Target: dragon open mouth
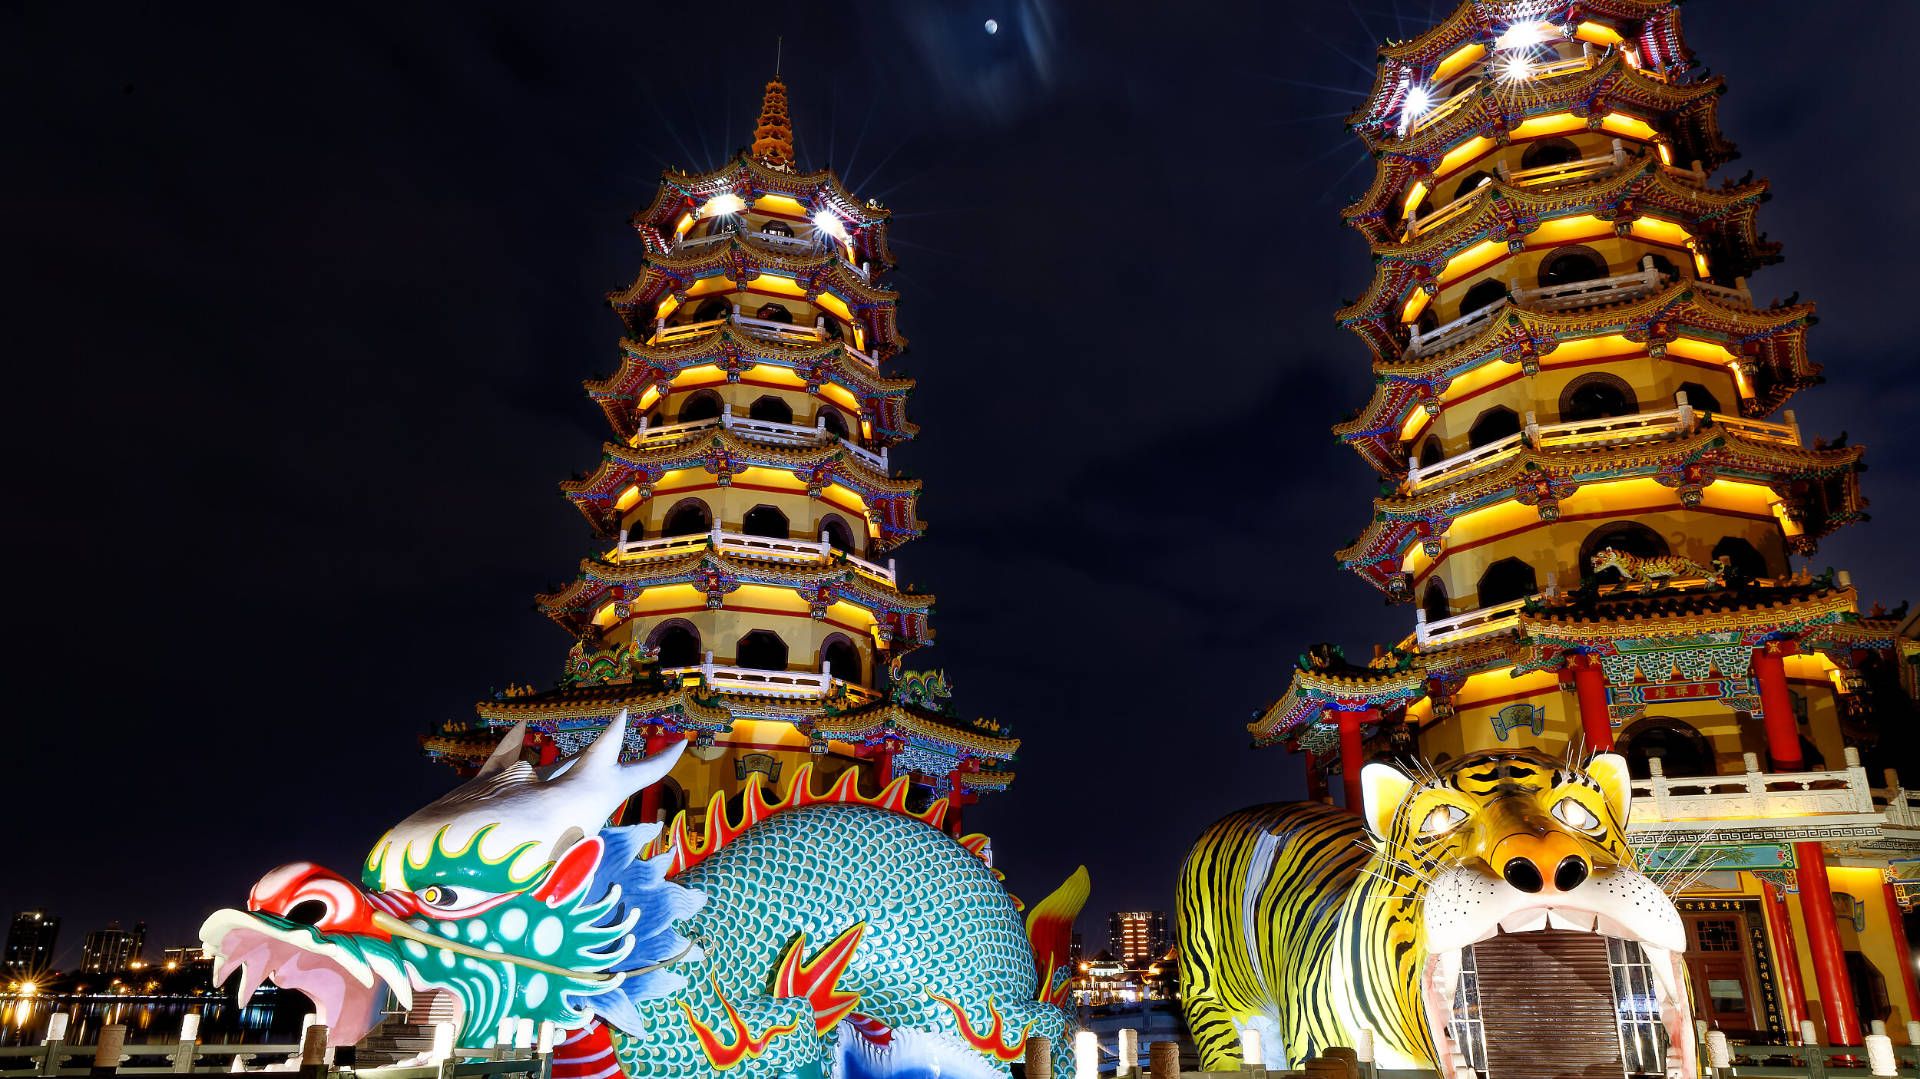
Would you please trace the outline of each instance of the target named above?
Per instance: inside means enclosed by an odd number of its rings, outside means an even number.
[[[1473,1079],[1483,1070],[1492,1079],[1514,1071],[1501,1068],[1502,1040],[1525,1036],[1530,1054],[1529,1076],[1590,1074],[1653,1075],[1691,1079],[1696,1073],[1683,956],[1614,917],[1572,905],[1522,907],[1508,912],[1469,940],[1430,953],[1421,976],[1421,989],[1443,1079]]]
[[[262,983],[270,978],[277,987],[298,991],[312,1001],[318,1021],[328,1026],[329,1044],[336,1046],[355,1045],[376,1025],[389,990],[400,1009],[411,1009],[414,989],[399,963],[372,947],[359,947],[324,937],[305,925],[230,909],[215,911],[200,928],[202,943],[215,957],[213,980],[219,986],[238,973],[237,1000],[244,1008]]]

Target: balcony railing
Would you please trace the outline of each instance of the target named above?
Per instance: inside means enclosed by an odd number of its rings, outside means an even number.
[[[837,440],[856,459],[884,475],[889,469],[889,456],[886,447],[875,453],[825,429],[823,416],[814,427],[736,416],[728,402],[719,417],[649,427],[644,422],[629,442],[634,448],[649,448],[678,444],[703,432],[721,428],[733,431],[753,440],[779,445],[814,446]]]
[[[818,541],[773,537],[725,530],[716,526],[707,532],[633,540],[623,531],[619,540],[607,556],[609,561],[632,562],[678,557],[710,546],[715,550],[772,560],[828,565],[842,557],[860,573],[891,586],[897,586],[895,560],[890,558],[884,566],[835,548],[824,532]]]
[[[864,704],[880,699],[879,693],[867,687],[832,676],[829,662],[822,661],[820,672],[771,670],[715,664],[712,651],[707,651],[699,666],[663,668],[662,673],[668,676],[698,675],[705,686],[713,690],[767,697],[821,701],[841,687],[855,703]]]
[[[1441,351],[1464,340],[1496,317],[1511,302],[1509,298],[1503,297],[1488,305],[1467,313],[1427,331],[1412,334],[1407,352],[1411,356],[1422,356]]]
[[[682,237],[675,241],[672,249],[675,254],[690,252],[724,243],[736,237],[782,252],[808,253],[824,249],[832,250],[840,254],[842,262],[864,280],[871,281],[871,265],[866,262],[856,264],[845,258],[844,249],[837,240],[816,235],[807,237],[782,235],[778,233],[743,229],[738,231],[723,229],[703,236],[690,238]]]
[[[1855,748],[1845,749],[1845,766],[1842,770],[1781,773],[1761,772],[1756,754],[1744,754],[1744,774],[1670,778],[1661,773],[1659,760],[1651,761],[1653,776],[1630,781],[1634,797],[1630,833],[1712,833],[1718,841],[1732,841],[1741,836],[1789,838],[1794,831],[1809,831],[1823,837],[1850,834],[1869,837],[1893,822],[1887,810],[1877,804]],[[1911,813],[1911,807],[1901,807],[1900,812]]]
[[[671,344],[700,337],[730,322],[753,336],[782,343],[815,344],[830,340],[824,316],[818,316],[813,326],[803,326],[744,315],[736,303],[727,317],[696,322],[669,325],[664,318],[656,319],[654,332],[646,341],[650,345]],[[847,352],[875,369],[880,364],[877,354],[861,350],[849,342],[841,341]]]
[[[1409,464],[1406,490],[1411,493],[1468,476],[1497,465],[1525,449],[1567,446],[1601,447],[1689,435],[1705,423],[1719,425],[1750,438],[1797,446],[1801,438],[1794,412],[1788,409],[1785,423],[1754,420],[1729,414],[1697,412],[1690,406],[1683,391],[1677,394],[1675,409],[1541,425],[1530,410],[1522,431],[1428,465]]]
[[[1651,295],[1663,286],[1666,277],[1656,269],[1650,267],[1636,272],[1583,281],[1513,290],[1514,301],[1530,309],[1559,312],[1629,302]]]
[[[1598,56],[1585,42],[1580,54],[1533,65],[1527,70],[1527,82],[1536,84],[1542,81],[1586,71],[1592,68]],[[1412,118],[1407,129],[1416,134],[1433,126],[1477,97],[1482,89],[1479,80],[1468,83],[1445,100],[1419,116]]]

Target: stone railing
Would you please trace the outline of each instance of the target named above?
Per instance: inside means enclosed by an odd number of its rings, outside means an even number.
[[[825,316],[818,316],[811,327],[744,315],[736,303],[726,318],[679,324],[668,324],[664,318],[655,319],[653,334],[646,340],[649,345],[671,344],[700,337],[729,322],[755,337],[783,343],[816,344],[830,340]],[[845,350],[869,366],[877,369],[879,362],[877,354],[861,350],[850,342],[841,341]]]
[[[1574,282],[1512,290],[1514,302],[1529,309],[1559,312],[1632,301],[1652,294],[1664,285],[1665,277],[1659,270],[1649,267],[1632,273]]]
[[[1794,412],[1786,411],[1784,423],[1748,419],[1736,415],[1698,412],[1688,403],[1684,391],[1677,394],[1675,409],[1540,425],[1531,411],[1526,414],[1526,426],[1518,432],[1427,465],[1409,463],[1406,488],[1409,493],[1468,476],[1501,463],[1525,449],[1571,446],[1601,447],[1686,436],[1707,424],[1716,425],[1752,438],[1798,447],[1801,437]]]
[[[707,431],[723,428],[753,440],[777,445],[814,446],[838,440],[853,457],[883,475],[889,470],[888,450],[871,451],[826,429],[824,412],[813,427],[738,416],[733,412],[731,403],[726,403],[719,417],[648,427],[643,419],[640,427],[628,442],[633,448],[650,448],[677,444]]]
[[[607,557],[610,562],[630,562],[682,556],[690,552],[711,546],[715,550],[773,560],[828,564],[838,558],[844,559],[860,573],[891,586],[897,586],[895,560],[890,557],[884,566],[834,548],[824,532],[818,541],[764,536],[721,529],[717,525],[707,532],[633,540],[624,532]]]
[[[843,689],[855,703],[865,704],[879,699],[880,694],[869,688],[831,676],[830,663],[823,661],[819,672],[771,670],[716,664],[712,652],[708,650],[699,666],[662,668],[661,673],[668,676],[698,675],[706,687],[717,691],[776,698],[820,700],[832,695],[836,689]]]
[[[1744,754],[1744,774],[1669,778],[1660,771],[1658,760],[1652,761],[1654,775],[1630,781],[1634,796],[1630,833],[1713,833],[1729,842],[1744,838],[1791,838],[1794,832],[1807,832],[1813,836],[1874,835],[1888,820],[1877,806],[1856,749],[1848,747],[1843,770],[1770,773],[1761,771],[1756,754]]]
[[[1533,597],[1530,597],[1481,608],[1443,619],[1429,621],[1425,610],[1416,610],[1416,641],[1422,647],[1440,647],[1512,629],[1518,624],[1518,612]]]
[[[746,229],[737,230],[723,229],[703,236],[690,238],[682,237],[674,241],[672,248],[674,254],[688,253],[725,243],[737,236],[746,241],[783,253],[808,253],[818,250],[830,249],[841,254],[841,261],[864,280],[871,281],[871,264],[867,262],[856,264],[845,258],[845,249],[836,238],[817,234],[813,236],[789,236],[774,232]]]

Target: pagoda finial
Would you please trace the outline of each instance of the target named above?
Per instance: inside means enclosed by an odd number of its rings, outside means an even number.
[[[762,107],[756,125],[750,155],[753,159],[769,167],[790,172],[795,166],[795,159],[792,128],[788,113],[785,85],[776,70],[775,76],[766,84]]]

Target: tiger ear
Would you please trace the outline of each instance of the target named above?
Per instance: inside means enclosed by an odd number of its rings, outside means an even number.
[[[1628,764],[1624,757],[1616,753],[1598,753],[1588,760],[1585,767],[1586,773],[1600,785],[1609,807],[1622,827],[1627,824],[1631,800],[1631,794]]]
[[[1415,786],[1414,781],[1391,764],[1372,761],[1363,767],[1360,777],[1362,796],[1362,819],[1376,838],[1384,841],[1388,838],[1394,817],[1409,792]]]

